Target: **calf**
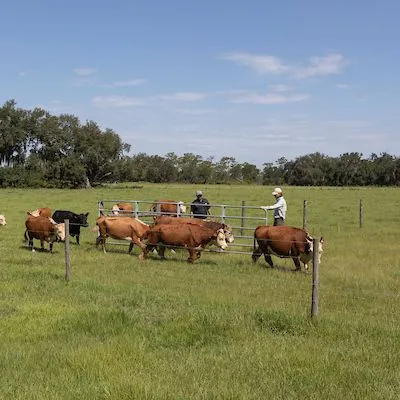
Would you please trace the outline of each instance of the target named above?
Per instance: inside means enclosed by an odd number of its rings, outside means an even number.
[[[76,242],[79,246],[80,242],[80,227],[88,227],[88,223],[87,219],[89,212],[85,213],[77,214],[70,211],[61,210],[57,210],[52,214],[52,219],[57,223],[63,223],[67,218],[69,221],[69,232],[72,237],[76,236]]]
[[[254,236],[254,245],[252,257],[254,263],[263,254],[266,262],[272,267],[274,266],[271,255],[281,257],[291,257],[294,263],[296,271],[301,271],[300,261],[304,264],[306,270],[308,270],[308,264],[313,257],[313,238],[304,230],[299,228],[287,226],[260,226],[255,229]],[[321,256],[322,250],[323,238],[321,238],[318,251],[319,261]]]
[[[158,246],[158,251],[161,258],[164,259],[165,246],[170,247],[175,247],[186,248],[189,253],[188,263],[193,263],[196,259],[200,258],[201,252],[207,244],[214,240],[216,241],[217,246],[224,250],[227,246],[224,234],[223,229],[215,230],[204,226],[192,224],[159,224],[150,228],[146,235],[148,240],[145,248],[140,256],[140,260],[144,260],[149,252],[153,249]]]
[[[24,235],[25,239],[29,241],[29,246],[33,252],[35,251],[33,245],[33,239],[37,239],[40,240],[41,250],[44,250],[44,242],[49,242],[49,251],[52,252],[53,246],[53,242],[58,241],[65,240],[65,228],[64,224],[56,224],[48,217],[39,216],[35,217],[31,215],[29,215],[25,222],[26,230]]]
[[[121,240],[126,240],[130,241],[128,253],[132,251],[134,244],[138,245],[142,250],[146,247],[144,243],[142,243],[142,239],[149,229],[149,225],[136,218],[128,217],[110,217],[102,215],[96,219],[96,224],[99,228],[99,235],[96,241],[96,246],[102,243],[103,252],[106,253],[105,244],[108,236],[114,239]]]

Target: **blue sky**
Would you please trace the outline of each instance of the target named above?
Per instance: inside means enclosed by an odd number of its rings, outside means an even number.
[[[258,166],[285,157],[290,160],[316,151],[335,157],[347,152],[360,152],[366,157],[384,152],[400,156],[399,77],[400,1],[380,1],[248,0],[244,1],[226,0],[156,0],[139,1],[45,0],[29,1],[14,0],[2,4],[0,31],[1,54],[0,71],[0,104],[14,98],[18,106],[27,109],[41,107],[55,114],[68,113],[76,115],[83,122],[93,119],[103,128],[111,128],[131,145],[131,152],[164,155],[170,152],[199,154],[202,158],[232,156],[239,162],[249,162]]]

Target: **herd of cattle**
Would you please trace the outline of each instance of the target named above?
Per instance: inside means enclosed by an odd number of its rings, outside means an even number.
[[[116,203],[108,213],[103,208],[96,220],[96,226],[91,230],[97,232],[96,246],[100,245],[106,254],[106,239],[109,237],[113,239],[129,241],[129,254],[136,244],[141,250],[139,260],[145,260],[150,252],[156,251],[161,259],[165,259],[165,249],[184,248],[189,252],[188,262],[192,263],[200,257],[202,252],[206,247],[214,245],[221,251],[226,250],[234,240],[232,228],[225,223],[182,216],[187,211],[183,203],[172,200],[158,200],[153,203],[150,210],[153,214],[153,222],[148,224],[136,217],[131,203]],[[254,242],[252,256],[253,263],[262,255],[269,266],[274,267],[271,255],[292,258],[296,269],[301,270],[301,262],[308,270],[308,264],[314,258],[313,238],[303,229],[287,226],[264,226],[256,227],[254,234]],[[69,235],[75,237],[78,246],[80,242],[80,227],[88,227],[88,212],[79,214],[70,211],[56,210],[53,214],[50,208],[44,207],[27,213],[24,236],[31,250],[34,252],[33,239],[39,240],[43,251],[45,242],[49,242],[49,250],[52,252],[54,242],[65,241],[65,220],[69,220]],[[318,260],[320,261],[322,250],[323,238],[318,242]],[[6,225],[5,217],[0,214],[0,225]]]

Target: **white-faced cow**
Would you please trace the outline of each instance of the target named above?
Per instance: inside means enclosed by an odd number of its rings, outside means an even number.
[[[204,226],[216,230],[223,229],[225,235],[225,239],[227,243],[234,243],[234,238],[231,226],[220,222],[194,218],[188,217],[184,217],[178,218],[167,216],[162,215],[154,218],[154,225],[161,224],[192,224]]]
[[[216,245],[223,250],[227,248],[227,246],[223,229],[219,229],[217,230],[199,225],[191,224],[159,224],[150,228],[146,235],[147,239],[147,244],[140,256],[140,260],[144,260],[150,251],[157,247],[160,256],[163,260],[164,258],[165,247],[186,248],[189,253],[188,263],[192,263],[199,258],[204,247],[212,241],[215,241]]]
[[[77,214],[70,211],[62,210],[57,210],[52,214],[52,219],[57,223],[63,223],[67,218],[69,221],[69,233],[71,237],[76,237],[76,242],[79,246],[80,240],[80,227],[88,227],[88,223],[87,219],[89,212],[85,213]]]
[[[287,226],[260,226],[255,229],[254,236],[254,247],[252,256],[253,262],[256,262],[261,255],[264,255],[265,261],[272,267],[274,267],[271,255],[281,257],[291,257],[295,265],[296,271],[301,271],[301,261],[304,265],[306,270],[308,269],[308,263],[313,259],[313,239],[307,231],[299,228]],[[323,240],[321,237],[318,250],[319,262],[321,257]]]
[[[34,217],[36,216],[29,215],[25,222],[26,230],[24,235],[25,239],[29,241],[29,246],[33,252],[35,251],[33,245],[33,239],[37,239],[40,240],[41,250],[44,250],[44,242],[49,242],[49,249],[52,253],[53,246],[53,242],[57,241],[61,241],[65,240],[65,227],[64,223],[58,224],[54,223],[51,218],[47,217],[40,216]]]
[[[118,203],[113,205],[111,211],[113,215],[122,215],[129,216],[133,215],[133,205],[130,203]]]
[[[167,199],[168,200],[155,200],[151,206],[150,211],[151,211],[160,215],[164,215],[176,217],[186,213],[186,207],[182,201],[179,201]]]

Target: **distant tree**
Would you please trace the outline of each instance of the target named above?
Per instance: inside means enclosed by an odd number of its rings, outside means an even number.
[[[8,100],[0,109],[0,164],[3,165],[11,166],[15,164],[21,164],[25,161],[28,137],[26,126],[27,118],[27,112],[21,109],[16,107],[16,102],[13,100]]]
[[[213,165],[211,157],[210,159],[201,161],[199,162],[197,171],[198,181],[197,183],[206,184],[211,182],[213,171]]]
[[[232,168],[237,165],[237,163],[234,157],[229,157],[225,156],[220,159],[214,166],[213,179],[214,183],[225,183],[229,182],[230,178],[230,174],[231,168]]]
[[[202,157],[198,155],[191,153],[184,153],[184,155],[178,159],[178,178],[180,182],[189,183],[198,183],[200,180],[198,173],[199,171],[199,166],[202,161]]]
[[[241,167],[243,180],[244,181],[248,183],[257,183],[259,182],[260,174],[260,170],[254,165],[246,162],[242,164],[242,169]]]
[[[116,178],[113,165],[121,159],[125,152],[129,152],[131,146],[126,143],[122,142],[120,136],[110,129],[106,129],[104,133],[94,121],[88,121],[78,132],[75,149],[75,154],[82,162],[85,168],[85,172],[83,177],[86,187],[90,186],[91,182],[99,182]]]

